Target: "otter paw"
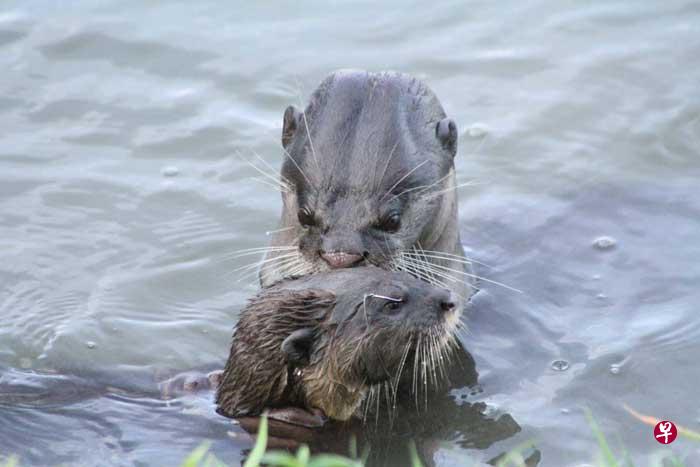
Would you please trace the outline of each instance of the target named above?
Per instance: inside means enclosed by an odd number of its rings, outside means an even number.
[[[159,387],[162,399],[168,399],[179,396],[198,392],[211,390],[216,388],[221,378],[221,372],[213,372],[206,374],[195,372],[185,372],[159,383]]]
[[[317,409],[313,409],[310,411],[295,407],[288,407],[284,408],[272,409],[268,411],[268,418],[290,424],[300,426],[307,428],[320,428],[324,426],[327,420],[327,419],[321,410]]]

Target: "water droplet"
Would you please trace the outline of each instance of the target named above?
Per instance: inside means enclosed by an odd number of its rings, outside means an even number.
[[[570,413],[570,409],[566,408],[563,408],[560,410],[562,414],[566,414],[565,415]]]
[[[174,177],[178,175],[179,174],[179,170],[177,167],[173,166],[166,166],[168,167],[164,167],[161,171],[162,175],[166,177]]]
[[[92,349],[96,348],[97,345],[96,344],[94,341],[88,341],[84,344],[90,349]]]
[[[607,250],[612,248],[616,246],[617,240],[612,237],[608,236],[602,236],[595,239],[593,243],[594,247],[600,250]]]
[[[556,360],[551,363],[551,368],[556,371],[566,371],[569,367],[569,362],[565,360]]]
[[[607,295],[603,294],[604,293],[600,293],[596,295],[596,298],[600,300],[604,300],[607,299]]]
[[[467,133],[470,137],[475,138],[479,138],[484,136],[490,131],[487,125],[479,123],[475,123],[470,127],[468,128]]]
[[[611,364],[610,367],[610,373],[613,374],[617,375],[618,374],[621,372],[621,365],[619,364]]]

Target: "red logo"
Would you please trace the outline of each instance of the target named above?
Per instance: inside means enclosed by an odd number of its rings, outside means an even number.
[[[676,426],[672,422],[668,421],[662,421],[657,423],[654,429],[654,434],[655,438],[659,443],[664,444],[669,444],[673,442],[676,438],[678,433]]]

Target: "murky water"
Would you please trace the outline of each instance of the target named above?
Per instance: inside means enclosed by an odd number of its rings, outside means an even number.
[[[226,252],[267,244],[266,230],[274,229],[280,207],[279,193],[250,179],[255,174],[234,155],[257,153],[275,167],[281,163],[279,144],[282,110],[290,103],[300,103],[326,73],[338,68],[398,69],[425,79],[463,130],[457,162],[459,180],[480,182],[460,191],[461,232],[471,255],[489,265],[479,273],[524,291],[520,294],[485,283],[467,320],[470,331],[462,340],[477,361],[482,393],[454,395],[466,404],[452,414],[464,424],[432,431],[435,439],[419,439],[437,465],[461,465],[466,455],[484,461],[527,440],[536,439],[543,466],[575,465],[591,459],[596,445],[581,408],[589,407],[615,446],[622,442],[635,460],[659,448],[649,428],[629,416],[623,405],[700,430],[697,396],[700,382],[700,154],[700,6],[695,2],[607,2],[591,6],[570,2],[458,2],[407,6],[404,2],[216,5],[212,2],[3,2],[0,13],[0,414],[0,453],[17,453],[24,465],[59,464],[174,465],[203,440],[212,439],[215,453],[232,464],[249,445],[240,429],[216,414],[206,395],[160,401],[154,381],[174,371],[222,366],[237,311],[256,287],[252,274],[240,282],[232,271],[248,259],[225,260]],[[692,465],[700,462],[699,446],[680,440],[672,448]],[[514,420],[500,431],[468,411],[482,401],[490,419]]]

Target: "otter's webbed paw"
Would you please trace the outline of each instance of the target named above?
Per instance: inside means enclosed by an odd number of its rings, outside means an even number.
[[[217,371],[213,371],[207,374],[196,372],[185,372],[159,383],[161,398],[166,399],[194,393],[202,391],[216,390],[221,380],[223,372],[221,369]]]

